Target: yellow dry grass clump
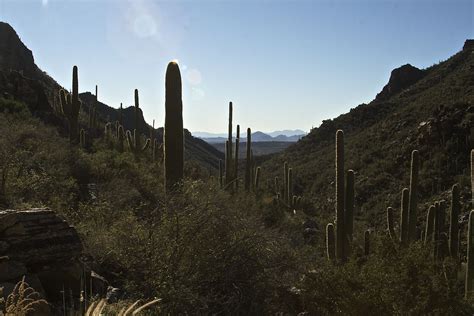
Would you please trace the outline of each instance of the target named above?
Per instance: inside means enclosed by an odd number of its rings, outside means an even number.
[[[11,294],[9,294],[6,300],[3,297],[3,288],[0,288],[0,296],[2,297],[0,301],[4,306],[4,310],[0,310],[0,315],[11,316],[25,316],[32,312],[34,312],[36,308],[43,304],[48,304],[46,300],[40,298],[40,294],[31,287],[25,281],[25,276],[15,286]]]

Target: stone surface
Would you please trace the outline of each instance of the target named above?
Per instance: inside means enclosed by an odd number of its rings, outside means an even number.
[[[27,274],[27,270],[24,264],[20,262],[11,260],[2,260],[4,261],[0,261],[0,281],[6,281],[16,279],[21,277],[26,274]]]
[[[12,210],[0,211],[0,242],[8,244],[9,247],[0,254],[1,255],[8,255],[10,259],[19,261],[23,263],[27,266],[35,266],[64,261],[79,256],[82,251],[82,245],[78,235],[75,229],[60,218],[52,211],[48,209],[32,209],[23,211],[16,211]]]
[[[63,288],[73,289],[79,294],[80,283],[83,270],[79,258],[82,254],[82,245],[76,230],[51,210],[44,208],[21,210],[23,211],[9,210],[0,211],[0,281],[7,281],[14,284],[20,280],[23,275],[27,275],[27,282],[48,299],[57,298]]]

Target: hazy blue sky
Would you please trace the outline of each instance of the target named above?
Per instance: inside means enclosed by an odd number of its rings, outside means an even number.
[[[234,101],[234,122],[254,130],[299,129],[308,130],[325,119],[335,117],[364,102],[370,102],[386,83],[392,69],[406,63],[426,67],[445,59],[460,50],[465,39],[474,36],[474,1],[381,0],[365,1],[265,1],[257,0],[235,1],[163,1],[141,0],[77,1],[57,0],[0,0],[0,19],[9,23],[14,27],[25,44],[33,51],[36,63],[67,88],[71,85],[72,65],[79,65],[80,91],[93,91],[95,84],[99,84],[99,100],[117,108],[120,102],[132,105],[134,88],[139,88],[142,109],[148,122],[155,118],[161,126],[164,121],[164,72],[169,61],[175,59],[179,61],[183,79],[184,125],[192,131],[226,132],[228,101]]]

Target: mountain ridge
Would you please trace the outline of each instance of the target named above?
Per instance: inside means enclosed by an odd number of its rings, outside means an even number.
[[[455,182],[466,183],[463,175],[468,167],[469,153],[474,141],[474,57],[472,45],[465,48],[445,61],[422,70],[423,76],[397,90],[387,88],[394,82],[390,80],[382,91],[389,92],[367,104],[362,104],[333,119],[324,120],[320,126],[311,130],[309,134],[279,154],[269,157],[261,167],[275,177],[283,173],[283,162],[287,161],[293,169],[295,182],[295,194],[302,194],[313,203],[315,209],[326,214],[333,214],[333,208],[334,198],[334,155],[335,134],[338,129],[342,129],[345,135],[346,169],[354,169],[356,173],[356,207],[358,215],[375,227],[384,227],[381,214],[389,205],[398,210],[401,188],[408,186],[410,155],[412,150],[418,149],[423,162],[420,174],[420,205],[443,195]],[[421,206],[420,217],[425,215],[425,207]],[[467,194],[467,189],[463,186],[463,192]]]
[[[35,64],[33,52],[22,42],[18,34],[8,23],[0,22],[0,91],[3,95],[25,103],[33,114],[49,124],[54,124],[59,128],[62,135],[66,135],[66,128],[61,119],[54,114],[54,106],[59,103],[58,98],[59,90],[63,88],[50,76]],[[202,140],[194,137],[185,129],[186,159],[194,158],[207,166],[210,165],[217,169],[218,161],[224,157],[219,151]],[[117,120],[119,111],[101,102],[97,102],[98,116],[102,126],[109,120]],[[82,92],[79,97],[83,103],[81,111],[86,116],[92,104],[95,104],[95,96],[89,92]],[[134,107],[123,108],[124,128],[129,130],[133,129]],[[146,123],[140,108],[139,117],[139,131],[145,135],[149,135],[151,126]],[[162,143],[162,128],[157,128],[157,139]],[[103,134],[103,127],[98,133]],[[81,127],[86,127],[84,123]]]

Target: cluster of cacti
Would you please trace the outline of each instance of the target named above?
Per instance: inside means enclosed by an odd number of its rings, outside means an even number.
[[[220,186],[228,189],[237,191],[239,187],[239,179],[238,175],[239,163],[239,157],[240,135],[240,125],[236,125],[235,151],[234,149],[233,138],[232,134],[233,128],[232,118],[233,116],[233,106],[232,102],[229,102],[228,134],[228,138],[225,144],[225,161],[224,159],[225,176],[223,179],[224,186]],[[247,188],[247,186],[244,187]]]
[[[135,107],[134,128],[133,132],[127,130],[126,135],[127,143],[131,152],[137,157],[141,153],[148,149],[151,141],[147,138],[143,147],[141,144],[141,136],[138,131],[138,120],[140,111],[139,106],[139,98],[138,91],[136,88],[134,92]]]
[[[417,150],[412,150],[411,162],[410,183],[408,215],[408,242],[416,241],[416,232],[417,216],[418,184],[419,162],[419,154]]]
[[[98,99],[98,87],[96,84],[95,89],[95,101],[89,108],[89,121],[88,125],[89,131],[93,136],[95,133],[95,131],[98,127],[97,111]]]
[[[335,152],[335,168],[336,178],[335,176],[336,198],[335,208],[336,210],[336,229],[335,236],[329,236],[330,231],[327,231],[326,238],[328,245],[330,240],[335,241],[335,256],[338,262],[344,262],[351,253],[351,245],[353,237],[353,228],[354,200],[355,196],[354,191],[354,184],[355,178],[353,170],[348,170],[346,178],[347,183],[345,183],[344,166],[344,134],[342,130],[338,130],[336,133]]]
[[[77,66],[73,66],[72,89],[72,93],[68,93],[63,89],[61,89],[59,95],[62,112],[66,118],[68,122],[69,126],[69,138],[71,143],[78,143],[78,121],[79,113],[81,106],[81,102],[78,95],[78,70]]]
[[[182,96],[181,77],[179,67],[176,62],[170,62],[167,67],[165,79],[165,111],[164,142],[164,165],[165,187],[172,190],[176,185],[182,181],[184,172],[184,136],[182,110]]]
[[[419,154],[417,150],[413,150],[411,155],[410,178],[410,184],[409,188],[404,188],[401,193],[400,212],[400,226],[399,237],[396,236],[395,228],[394,211],[390,206],[387,210],[387,229],[392,240],[399,241],[403,246],[420,238],[420,234],[422,233],[417,226],[417,204],[418,184],[419,162]]]
[[[283,186],[284,187],[280,188],[279,178],[275,177],[274,181],[275,197],[278,202],[283,205],[289,209],[295,211],[300,205],[302,197],[294,195],[293,170],[293,169],[289,167],[287,162],[284,162],[283,167]]]

